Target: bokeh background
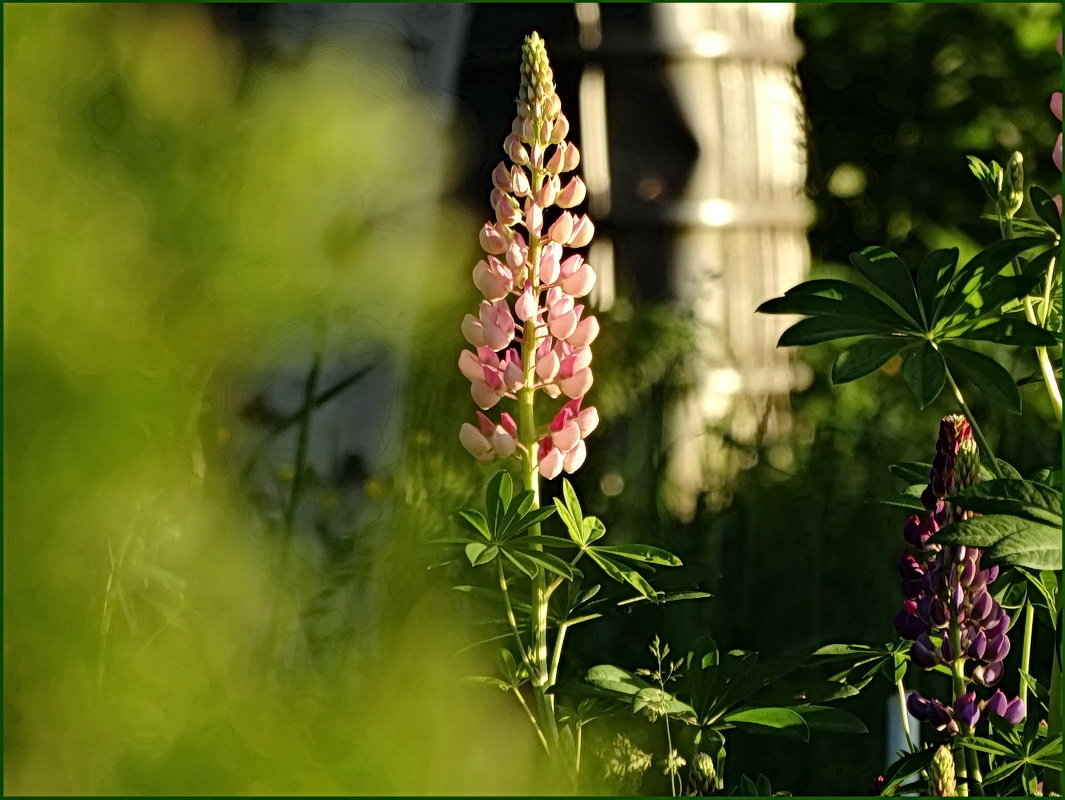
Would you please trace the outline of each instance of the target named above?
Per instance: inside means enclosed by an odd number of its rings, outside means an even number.
[[[488,474],[460,449],[456,429],[473,411],[455,360],[463,342],[457,323],[477,299],[468,278],[498,148],[510,122],[521,38],[533,29],[545,36],[582,152],[602,241],[596,388],[604,423],[575,482],[585,503],[618,536],[666,546],[685,559],[672,584],[713,591],[713,600],[648,609],[587,627],[562,666],[571,676],[600,661],[640,666],[655,632],[680,652],[697,635],[769,654],[842,641],[876,644],[892,636],[901,513],[876,501],[899,490],[886,465],[927,458],[947,400],[919,412],[889,365],[859,383],[832,388],[824,377],[837,349],[825,344],[792,357],[772,351],[775,321],[754,322],[753,307],[809,274],[837,274],[851,251],[882,242],[908,259],[949,243],[971,254],[996,236],[964,156],[1001,160],[1021,150],[1030,182],[1053,190],[1061,181],[1048,156],[1057,131],[1046,100],[1061,81],[1059,4],[705,4],[699,12],[637,4],[134,5],[5,4],[4,782],[6,794],[395,793],[552,793],[525,722],[510,699],[461,678],[492,670],[492,652],[476,648],[478,609],[450,587],[470,578],[432,539],[450,535],[446,515],[478,495]],[[845,706],[868,723],[868,736],[819,736],[807,745],[732,737],[728,767],[798,794],[862,794],[887,761],[886,681]],[[1034,389],[1022,419],[974,404],[1000,455],[1026,471],[1051,463],[1062,446]]]

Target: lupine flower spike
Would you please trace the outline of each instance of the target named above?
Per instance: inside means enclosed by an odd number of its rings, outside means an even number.
[[[597,276],[581,255],[566,250],[587,246],[595,229],[589,217],[570,210],[585,200],[585,184],[573,173],[579,162],[579,150],[566,139],[570,126],[561,108],[543,41],[534,33],[524,41],[517,115],[503,147],[507,157],[493,170],[490,200],[495,219],[484,224],[479,237],[484,256],[473,268],[473,282],[484,297],[476,314],[466,314],[461,330],[473,349],[462,351],[458,368],[471,383],[471,395],[479,410],[477,426],[466,422],[460,430],[460,443],[480,461],[513,456],[531,459],[545,479],[578,469],[586,458],[585,439],[599,423],[595,407],[580,408],[593,382],[590,346],[600,331],[598,322],[578,301],[592,290]],[[532,393],[541,391],[551,398],[569,398],[543,432],[535,429],[531,419],[522,431],[507,413],[497,423],[484,414],[503,400],[524,397],[530,410]]]
[[[1056,91],[1051,95],[1050,106],[1052,112],[1060,122],[1062,119],[1062,91]],[[1062,142],[1063,138],[1060,132],[1052,152],[1052,159],[1056,167],[1061,171],[1062,169]],[[1054,197],[1059,213],[1062,214],[1062,196],[1059,194]],[[1056,48],[1059,56],[1062,55],[1062,37],[1060,33],[1057,39]]]
[[[1019,698],[1009,702],[1000,690],[983,702],[978,698],[976,687],[989,687],[1001,680],[1004,660],[1010,649],[1010,617],[988,591],[1000,572],[997,566],[980,569],[981,549],[935,545],[928,540],[943,527],[970,515],[946,502],[949,497],[976,483],[979,478],[978,451],[967,419],[960,415],[950,415],[942,419],[935,458],[929,476],[929,485],[920,498],[927,512],[911,516],[903,532],[909,548],[898,562],[905,599],[894,623],[901,636],[913,641],[909,654],[916,665],[926,669],[968,661],[974,665],[965,690],[949,705],[911,693],[906,703],[911,715],[953,735],[963,728],[970,730],[989,715],[998,715],[1014,724],[1024,718],[1025,710]]]

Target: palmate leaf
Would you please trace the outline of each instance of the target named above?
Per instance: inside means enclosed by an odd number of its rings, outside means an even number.
[[[909,270],[899,257],[891,251],[881,246],[871,246],[851,255],[850,261],[863,275],[869,281],[888,296],[898,307],[915,328],[922,328],[922,316],[914,283]]]
[[[994,318],[984,318],[969,324],[954,327],[942,334],[942,338],[952,338],[968,340],[989,341],[1002,344],[1026,347],[1053,347],[1059,344],[1059,339],[1055,334],[1023,319],[1011,317],[996,317]]]
[[[1019,275],[999,275],[993,278],[964,299],[958,310],[951,316],[936,317],[936,329],[945,331],[949,336],[952,329],[961,325],[971,324],[975,320],[991,314],[998,314],[1006,304],[1021,299],[1027,295],[1041,282],[1043,276],[1033,273]]]
[[[936,320],[939,304],[956,271],[959,254],[958,248],[935,250],[927,256],[918,269],[917,279],[919,299],[927,321]]]
[[[873,337],[862,340],[849,347],[838,356],[831,369],[831,382],[838,385],[858,379],[878,369],[894,356],[913,344],[915,340],[909,337],[894,336],[890,337]]]
[[[810,728],[803,716],[791,708],[777,707],[749,707],[736,710],[724,715],[723,720],[744,730],[754,733],[779,733],[796,737],[804,741],[809,741]]]
[[[598,546],[594,549],[598,553],[611,555],[644,563],[672,566],[681,566],[682,562],[677,556],[663,549],[641,544],[626,544],[628,545]]]
[[[837,339],[876,334],[888,334],[896,332],[897,328],[870,318],[848,315],[833,315],[810,317],[799,321],[784,331],[777,343],[778,347],[811,345]]]
[[[928,341],[909,354],[902,366],[902,375],[907,385],[918,402],[919,407],[923,409],[933,402],[940,394],[945,384],[946,376],[942,354]]]
[[[1021,396],[1016,384],[1007,370],[990,357],[951,343],[942,343],[941,349],[951,368],[964,377],[991,400],[997,403],[1013,414],[1021,414]]]
[[[1045,223],[1060,237],[1062,230],[1062,219],[1054,200],[1046,191],[1038,187],[1030,187],[1029,196],[1033,207],[1040,219]]]
[[[1004,270],[1017,255],[1043,243],[1043,237],[1018,237],[998,241],[983,250],[958,269],[950,285],[944,293],[933,324],[942,319],[948,319],[961,310],[969,298],[977,294]]]
[[[816,279],[801,283],[786,292],[784,296],[767,301],[757,308],[757,312],[776,314],[800,314],[806,316],[838,315],[858,316],[880,322],[892,329],[904,330],[910,327],[909,322],[883,301],[856,284],[836,279]]]
[[[890,473],[895,476],[903,480],[909,485],[913,485],[920,484],[929,480],[931,464],[923,462],[918,462],[909,461],[893,464],[888,467]]]

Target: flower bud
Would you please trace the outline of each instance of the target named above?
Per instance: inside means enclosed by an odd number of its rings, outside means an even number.
[[[506,193],[512,191],[512,184],[510,174],[504,162],[500,162],[494,169],[491,176],[494,187],[501,192]]]
[[[585,199],[586,193],[586,187],[582,180],[577,176],[573,176],[567,184],[558,194],[557,203],[560,207],[565,209],[573,207],[581,203]]]
[[[561,268],[560,261],[562,253],[562,246],[555,242],[548,242],[543,248],[540,259],[539,272],[539,277],[541,284],[554,284],[559,278]]]
[[[504,146],[509,159],[514,164],[518,166],[527,166],[529,163],[529,154],[516,134],[511,134],[506,138]]]
[[[955,702],[953,708],[956,719],[970,728],[974,727],[980,719],[980,709],[975,692],[970,691],[960,696]]]
[[[570,127],[568,120],[564,114],[559,114],[552,128],[550,139],[550,143],[557,144],[563,142],[568,134]],[[1060,91],[1059,94],[1059,107],[1060,109]]]
[[[1024,185],[1023,158],[1020,152],[1014,152],[1010,157],[1002,174],[1002,185],[998,197],[998,201],[1001,212],[1006,216],[1012,218],[1023,204],[1024,196]]]
[[[566,473],[571,474],[581,467],[585,461],[587,452],[585,442],[579,439],[575,446],[568,452],[565,455],[563,467]]]
[[[461,426],[459,436],[461,444],[472,455],[479,460],[484,461],[491,460],[492,455],[492,446],[482,433],[475,427],[469,423],[465,423]]]
[[[579,321],[574,331],[568,338],[569,343],[576,347],[584,347],[592,343],[598,335],[600,329],[597,318],[593,316],[588,316]]]
[[[1004,631],[999,635],[992,637],[989,634],[987,645],[983,657],[989,663],[1004,661],[1010,650],[1010,640]]]
[[[517,196],[522,197],[528,194],[530,190],[529,179],[526,172],[519,166],[515,165],[511,169],[509,177],[509,181],[511,188],[507,191],[511,191]]]
[[[586,246],[591,240],[594,234],[594,225],[587,215],[583,215],[573,224],[571,236],[569,236],[568,245],[575,248]]]
[[[1018,697],[1008,703],[1002,714],[1003,719],[1012,725],[1018,725],[1023,721],[1026,715],[1026,707],[1024,702]]]
[[[966,655],[971,659],[978,660],[982,658],[986,650],[987,638],[984,631],[980,630],[974,636],[966,651]]]
[[[930,669],[936,666],[939,662],[938,655],[934,646],[929,638],[927,633],[921,633],[913,643],[910,649],[909,654],[914,664],[923,669]]]
[[[538,310],[537,294],[534,290],[531,282],[527,281],[525,286],[514,306],[514,313],[517,318],[524,322],[534,319]]]
[[[999,688],[984,702],[984,711],[985,715],[996,715],[1002,717],[1008,704],[1008,701],[1004,693]]]
[[[564,463],[564,456],[557,448],[551,447],[547,453],[539,460],[538,467],[541,474],[545,479],[551,480],[557,477],[562,471]]]
[[[574,217],[568,212],[564,211],[549,228],[547,235],[550,240],[562,244],[566,244],[570,239],[573,233],[574,227]]]
[[[1002,662],[996,662],[983,665],[977,665],[973,672],[973,679],[982,686],[989,687],[998,683],[1004,675],[1004,666]]]
[[[541,230],[543,226],[543,209],[535,202],[529,200],[526,204],[524,223],[530,234],[538,234]]]
[[[895,614],[894,624],[899,635],[908,640],[915,640],[923,633],[927,633],[928,625],[916,614],[917,604],[912,600],[905,600],[902,608]]]
[[[516,444],[514,436],[507,431],[502,425],[496,427],[492,435],[491,444],[497,455],[505,458],[510,456],[516,451]]]
[[[485,223],[479,234],[479,241],[482,248],[485,252],[494,255],[498,255],[504,253],[508,246],[508,239],[491,223]]]
[[[954,759],[949,748],[941,744],[934,753],[929,769],[927,788],[929,796],[953,797],[957,796],[955,765]]]

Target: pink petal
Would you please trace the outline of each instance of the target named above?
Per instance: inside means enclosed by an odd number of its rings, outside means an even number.
[[[578,271],[571,276],[562,280],[560,284],[561,288],[568,294],[573,297],[582,297],[588,294],[594,286],[596,280],[596,276],[593,270],[587,265],[583,265]]]
[[[491,446],[487,439],[470,423],[463,423],[460,429],[460,441],[464,448],[472,455],[479,458],[491,452]]]
[[[563,454],[557,448],[552,448],[539,462],[538,467],[541,474],[544,478],[550,480],[556,478],[562,471],[564,460]]]
[[[537,374],[543,381],[547,382],[553,380],[559,371],[560,362],[558,356],[553,352],[548,352],[546,355],[538,359],[536,365],[536,370]]]
[[[564,452],[567,452],[574,448],[581,438],[581,432],[577,422],[571,419],[560,431],[551,434],[552,442],[557,448]]]
[[[500,396],[487,385],[484,381],[479,380],[471,382],[471,396],[477,406],[484,410],[490,409],[499,402]]]
[[[509,177],[510,181],[511,191],[518,196],[523,196],[527,195],[530,189],[529,179],[525,171],[519,166],[514,166],[511,170]]]
[[[539,279],[542,284],[553,284],[558,280],[560,272],[560,260],[562,252],[561,245],[554,242],[550,242],[544,246],[540,260],[539,269]]]
[[[491,177],[494,187],[502,192],[508,192],[512,191],[512,187],[510,174],[505,163],[500,161],[493,170]]]
[[[531,282],[527,282],[524,290],[515,303],[514,310],[515,316],[520,320],[524,322],[532,319],[536,316],[538,309],[538,305],[536,295],[533,290]]]
[[[560,182],[557,176],[551,175],[545,180],[536,196],[536,202],[543,208],[547,208],[553,205],[560,189]]]
[[[482,379],[482,362],[472,351],[464,350],[460,354],[458,364],[460,370],[464,377],[471,381]]]
[[[570,181],[559,193],[556,201],[559,207],[566,209],[571,208],[581,203],[585,199],[586,193],[586,187],[582,180],[577,176],[573,176]]]
[[[497,255],[506,251],[507,245],[506,239],[492,223],[485,223],[479,234],[479,241],[482,248],[486,253]]]
[[[1052,160],[1060,172],[1062,169],[1062,134],[1059,134],[1052,153]]]
[[[524,222],[526,229],[531,233],[539,233],[543,225],[543,210],[535,201],[529,200],[525,211]]]
[[[581,467],[586,460],[587,450],[584,441],[578,441],[577,445],[569,452],[566,455],[564,461],[564,470],[571,474]]]
[[[565,339],[571,336],[577,328],[577,317],[573,310],[548,321],[549,329],[552,336],[561,339]]]
[[[564,211],[549,228],[547,235],[550,240],[562,244],[568,243],[573,233],[574,227],[574,222],[573,215],[568,212]]]
[[[518,432],[516,423],[512,416],[505,412],[503,412],[500,417],[502,426],[506,432],[513,436],[517,436]]]
[[[470,314],[466,314],[462,322],[461,328],[464,336],[468,342],[476,347],[482,347],[486,346],[482,323],[475,317]]]
[[[563,171],[572,171],[578,166],[580,159],[580,154],[578,148],[573,143],[567,143],[564,155]]]
[[[582,215],[576,222],[573,227],[571,235],[566,242],[571,247],[582,247],[588,244],[594,236],[594,225],[586,215]]]
[[[494,431],[491,440],[491,444],[497,454],[502,457],[508,457],[513,454],[516,448],[516,442],[512,435],[501,426],[497,426]]]
[[[572,398],[576,398],[581,397],[586,394],[593,384],[593,376],[590,369],[584,369],[567,378],[560,378],[556,382],[563,393]]]
[[[568,337],[570,344],[579,347],[583,347],[588,345],[595,340],[599,333],[600,328],[596,317],[589,316],[582,319],[578,324],[572,335]]]
[[[1062,120],[1062,91],[1056,91],[1051,95],[1050,108],[1053,114],[1060,120]]]
[[[490,437],[495,428],[495,425],[489,417],[480,411],[476,411],[475,414],[477,418],[480,431],[486,438]]]
[[[596,429],[599,423],[599,415],[596,408],[593,406],[587,408],[580,412],[576,418],[576,422],[580,429],[582,438],[586,438],[590,434]]]

